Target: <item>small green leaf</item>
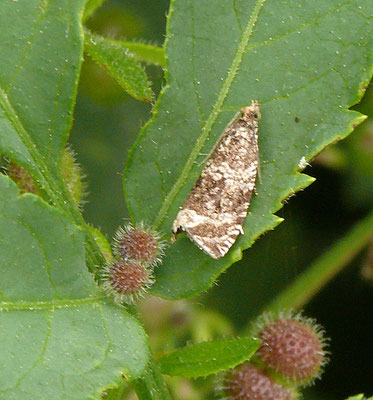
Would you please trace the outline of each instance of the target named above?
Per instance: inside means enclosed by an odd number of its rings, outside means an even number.
[[[347,399],[345,400],[373,400],[373,397],[367,398],[365,398],[363,394],[358,394],[360,395],[357,395],[350,397]]]
[[[88,0],[87,2],[84,10],[83,21],[86,21],[99,7],[103,4],[105,0]]]
[[[208,376],[234,367],[250,359],[257,350],[260,344],[258,339],[243,337],[245,338],[227,339],[217,340],[184,347],[164,356],[158,360],[161,367],[162,373],[173,376],[192,377]]]
[[[261,181],[257,183],[257,194],[253,196],[244,225],[244,235],[240,235],[228,255],[216,262],[200,250],[184,235],[180,235],[176,242],[167,249],[163,264],[157,269],[153,293],[166,298],[178,298],[192,296],[210,287],[219,275],[242,256],[242,250],[247,249],[262,234],[280,223],[282,219],[273,214],[281,208],[285,199],[315,180],[299,172],[317,154],[326,146],[347,136],[365,117],[349,108],[360,100],[372,75],[372,25],[368,17],[373,11],[373,2],[369,0],[352,0],[342,3],[338,0],[322,0],[293,2],[273,0],[238,0],[233,3],[219,0],[175,0],[171,3],[165,48],[167,61],[166,86],[158,100],[153,118],[143,129],[128,157],[124,177],[124,190],[129,210],[134,222],[143,220],[170,238],[173,221],[202,170],[206,155],[210,153],[227,124],[238,110],[256,100],[261,104],[261,119],[259,125],[259,141],[261,172]]]
[[[101,251],[107,261],[111,261],[112,255],[111,247],[104,234],[96,228],[88,224],[88,228]]]
[[[126,48],[132,53],[135,58],[139,61],[145,62],[150,65],[156,65],[164,67],[166,64],[165,60],[164,49],[160,47],[155,46],[137,42],[121,42],[116,41],[125,49]]]
[[[124,47],[121,42],[110,40],[91,33],[85,30],[85,49],[92,59],[104,67],[107,71],[122,87],[128,94],[137,99],[143,101],[151,101],[153,97],[153,93],[144,68],[138,63],[133,55],[129,52],[128,48]]]
[[[100,291],[85,266],[84,236],[67,217],[31,193],[19,196],[17,185],[7,177],[0,175],[0,334],[1,341],[0,354],[0,398],[29,400],[40,399],[68,400],[97,399],[105,388],[120,385],[123,374],[132,380],[143,374],[148,358],[148,349],[145,335],[139,323],[122,308],[115,305]]]

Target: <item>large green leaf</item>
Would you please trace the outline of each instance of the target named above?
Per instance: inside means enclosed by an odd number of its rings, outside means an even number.
[[[49,1],[29,0],[23,2],[3,1],[0,16],[0,54],[0,151],[35,174],[35,169],[45,169],[58,176],[62,152],[66,142],[72,121],[72,109],[74,104],[78,78],[82,56],[82,35],[80,23],[80,16],[83,11],[84,0],[77,0],[73,2],[67,0]]]
[[[122,308],[115,305],[100,291],[85,267],[84,235],[72,224],[68,218],[33,194],[19,195],[17,186],[7,177],[0,175],[0,362],[1,366],[0,383],[0,398],[21,400],[48,399],[99,399],[102,389],[119,385],[123,374],[131,379],[139,377],[143,373],[148,357],[146,337],[139,323]]]
[[[209,154],[225,127],[237,110],[255,100],[260,101],[262,118],[259,127],[259,140],[261,167],[261,181],[257,186],[257,195],[253,198],[244,227],[245,234],[241,235],[227,256],[216,262],[201,251],[183,235],[169,248],[164,262],[158,270],[154,293],[169,298],[190,296],[208,288],[220,273],[240,258],[242,249],[247,249],[260,234],[275,227],[281,220],[273,214],[282,206],[284,199],[310,184],[313,179],[299,172],[311,158],[329,144],[346,136],[365,117],[347,108],[359,101],[371,76],[372,68],[372,28],[367,17],[373,12],[373,3],[369,0],[328,1],[320,0],[283,1],[275,0],[237,0],[233,3],[216,0],[174,0],[171,4],[167,33],[166,58],[168,62],[167,85],[156,104],[153,118],[142,131],[129,156],[125,172],[124,185],[128,206],[134,220],[145,220],[170,238],[172,222],[202,170],[205,157]]]
[[[163,373],[173,376],[192,377],[208,376],[237,366],[250,359],[260,346],[260,341],[257,339],[245,337],[244,338],[226,339],[215,340],[210,342],[205,342],[194,345],[190,345],[174,351],[168,354],[159,359],[160,366]]]
[[[83,34],[81,24],[81,18],[85,1],[53,0],[47,1],[30,0],[26,1],[8,1],[1,5],[0,22],[0,96],[0,153],[24,167],[30,172],[43,198],[72,216],[78,225],[84,226],[84,222],[65,186],[61,177],[61,159],[72,122],[72,112],[75,101],[83,48]],[[88,249],[87,258],[91,269],[104,261],[88,232],[86,239]]]

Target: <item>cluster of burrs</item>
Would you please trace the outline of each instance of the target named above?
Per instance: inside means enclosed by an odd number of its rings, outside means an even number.
[[[135,302],[144,295],[154,282],[153,272],[155,266],[160,263],[164,252],[165,242],[161,240],[161,237],[159,233],[150,228],[146,227],[144,223],[140,223],[136,225],[129,224],[118,229],[113,240],[113,258],[108,261],[101,274],[102,286],[108,294],[112,296],[116,302],[120,304],[124,303],[131,304]]]
[[[241,365],[225,374],[222,390],[224,398],[231,400],[295,400],[300,398],[299,388],[313,383],[316,378],[320,377],[323,367],[327,361],[325,348],[326,342],[322,328],[311,319],[305,318],[300,314],[294,315],[290,312],[283,312],[278,315],[266,314],[260,318],[253,329],[253,335],[261,339],[262,344],[252,360]]]

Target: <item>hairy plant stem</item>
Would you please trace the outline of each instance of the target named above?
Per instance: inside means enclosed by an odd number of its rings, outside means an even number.
[[[343,237],[339,240],[326,251],[304,272],[275,299],[264,311],[275,311],[290,308],[298,309],[302,307],[348,264],[373,238],[373,211],[371,211],[364,219],[357,224]]]
[[[148,367],[143,377],[132,382],[133,386],[135,390],[139,400],[172,400],[172,399],[168,390],[165,382],[162,376],[159,366],[151,355],[150,359],[148,363]]]
[[[55,191],[55,189],[47,190],[51,187],[56,187],[52,184],[47,186],[45,189],[46,194],[48,195],[51,202],[56,206],[61,209],[73,218],[74,222],[84,231],[86,242],[86,256],[88,267],[91,272],[96,272],[98,267],[104,265],[105,261],[104,257],[101,252],[90,231],[87,224],[84,219],[82,214],[73,202],[65,186],[64,185],[60,185],[59,191]]]
[[[131,382],[132,385],[137,395],[139,400],[172,400],[166,384],[163,378],[160,368],[149,348],[149,360],[147,365],[147,369],[142,377]],[[139,319],[138,313],[135,306],[128,305],[130,306],[126,306],[127,311],[133,315],[138,321]]]

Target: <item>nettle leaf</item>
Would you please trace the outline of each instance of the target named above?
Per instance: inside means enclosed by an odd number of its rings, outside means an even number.
[[[20,196],[16,184],[4,175],[0,175],[0,333],[1,340],[0,357],[1,370],[0,379],[0,397],[16,399],[98,399],[105,388],[120,385],[123,374],[130,379],[138,378],[143,372],[148,358],[148,349],[145,334],[136,319],[128,314],[124,309],[113,304],[98,288],[85,266],[84,235],[62,214],[35,195],[27,194]]]
[[[77,84],[82,57],[82,38],[80,16],[83,11],[85,0],[78,0],[71,2],[67,0],[42,2],[35,0],[22,2],[6,2],[1,6],[0,23],[2,27],[0,33],[0,152],[29,170],[36,179],[50,172],[58,181],[61,157],[72,123],[72,112],[77,88]]]
[[[259,132],[261,176],[244,225],[244,231],[226,257],[216,262],[201,251],[184,235],[168,248],[167,257],[157,271],[154,293],[167,298],[179,298],[193,295],[210,287],[220,273],[241,258],[243,249],[249,248],[258,236],[280,223],[281,219],[273,214],[282,207],[283,200],[313,182],[312,178],[300,173],[306,163],[326,146],[348,135],[364,118],[361,114],[347,109],[359,101],[370,79],[372,70],[372,27],[367,19],[373,10],[373,3],[368,0],[351,0],[347,2],[315,0],[291,1],[265,0],[238,0],[233,3],[216,0],[201,1],[191,0],[173,0],[167,29],[166,58],[168,63],[167,84],[156,105],[153,118],[144,128],[130,153],[125,172],[124,187],[129,209],[135,221],[143,220],[152,225],[170,238],[172,223],[201,172],[206,155],[210,153],[227,124],[238,110],[256,100],[262,105]]]
[[[260,340],[252,338],[247,338],[226,339],[222,339],[209,342],[205,342],[194,345],[190,345],[174,351],[164,356],[158,360],[163,374],[174,376],[191,377],[198,377],[211,375],[232,368],[250,359],[260,346]]]
[[[150,102],[154,96],[144,68],[139,64],[134,56],[130,52],[123,42],[113,40],[104,38],[86,31],[85,49],[92,59],[104,67],[107,71],[122,87],[129,94],[136,99]]]
[[[85,0],[78,0],[71,2],[67,0],[42,2],[34,0],[19,2],[8,1],[2,6],[0,16],[0,51],[2,56],[0,60],[0,153],[26,169],[33,179],[41,196],[47,201],[71,216],[80,227],[85,225],[82,216],[70,195],[61,175],[61,161],[72,122],[72,116],[83,53],[83,34],[81,21]],[[88,247],[87,260],[92,270],[104,261],[91,235],[87,232],[86,242]]]

